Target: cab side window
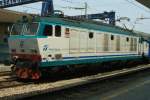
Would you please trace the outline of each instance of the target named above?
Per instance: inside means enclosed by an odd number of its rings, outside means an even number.
[[[55,36],[57,37],[61,37],[61,26],[57,25],[55,27]]]
[[[53,26],[51,25],[45,25],[44,31],[43,34],[45,36],[52,36],[53,34]]]
[[[111,40],[114,40],[114,35],[111,35]]]
[[[91,40],[94,36],[94,33],[92,32],[89,33],[89,37]]]

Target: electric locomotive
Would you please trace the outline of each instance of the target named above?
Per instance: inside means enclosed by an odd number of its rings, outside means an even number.
[[[48,70],[55,67],[61,68],[63,66],[79,65],[86,64],[102,63],[103,62],[123,61],[130,60],[130,61],[135,60],[141,59],[144,57],[148,57],[149,44],[141,39],[141,37],[137,35],[133,32],[116,26],[90,20],[78,20],[61,17],[41,17],[36,19],[33,21],[29,21],[25,18],[21,21],[13,25],[11,30],[11,34],[9,38],[9,48],[11,56],[13,63],[13,70],[19,78],[26,79],[39,79],[42,75],[43,69]]]

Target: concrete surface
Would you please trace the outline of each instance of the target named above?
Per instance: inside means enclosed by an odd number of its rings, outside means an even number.
[[[11,66],[7,66],[3,64],[0,64],[0,72],[7,71],[11,71]]]

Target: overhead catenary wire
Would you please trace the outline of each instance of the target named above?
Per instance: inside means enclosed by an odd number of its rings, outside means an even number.
[[[129,3],[142,10],[146,12],[150,13],[150,10],[145,9],[145,8],[140,6],[136,4],[135,5],[135,1],[128,0],[124,0]]]
[[[85,2],[80,2],[68,0],[60,0],[66,2],[73,4],[83,4]]]
[[[81,11],[81,16],[84,9],[84,14],[87,15],[87,11],[88,11],[88,4],[86,2],[75,2],[70,0],[60,0],[69,3],[69,6],[61,6],[59,5],[60,8],[62,8],[62,9],[69,9],[69,10],[80,10]],[[70,3],[71,5],[74,5],[74,6],[70,6]],[[77,4],[77,5],[76,4]],[[79,4],[80,4],[80,5]],[[82,5],[81,5],[82,4]],[[58,6],[58,5],[57,5]],[[76,5],[76,6],[75,6]]]
[[[86,2],[75,2],[75,1],[71,1],[71,0],[61,0],[61,1],[64,1],[64,2],[71,3],[71,4],[82,4],[82,7],[78,7],[77,6],[75,7],[75,6],[66,6],[66,7],[62,7],[62,8],[66,8],[66,9],[83,10],[83,9],[86,9],[85,4],[86,4]],[[78,5],[79,6],[79,5]]]
[[[122,22],[118,22],[123,25],[124,28],[128,28],[126,26],[127,23],[131,25],[129,25],[131,29],[131,31],[132,29],[133,31],[138,24],[142,24],[144,23],[139,23],[139,21],[145,18],[145,17],[141,17],[143,18],[136,18],[135,21],[131,21],[131,20],[126,22],[126,25],[124,22],[120,23]],[[150,10],[147,9],[137,4],[136,3],[135,1],[131,0],[123,0],[138,8],[148,13],[150,13]],[[146,18],[147,18],[148,17],[146,17]]]

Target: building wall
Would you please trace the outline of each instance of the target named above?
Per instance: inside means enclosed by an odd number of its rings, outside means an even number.
[[[3,24],[0,24],[0,36],[2,33],[3,35],[5,31],[5,27],[7,27]]]
[[[9,23],[0,23],[0,34],[8,34],[8,26],[9,26],[13,25]]]
[[[3,40],[8,37],[6,36],[9,36],[8,27],[8,26],[12,26],[11,25],[10,23],[0,23],[0,43],[6,42]]]

